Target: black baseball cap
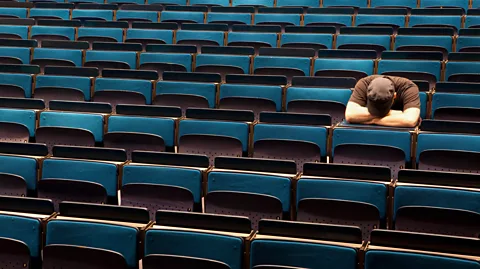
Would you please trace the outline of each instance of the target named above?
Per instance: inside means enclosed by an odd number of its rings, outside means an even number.
[[[371,81],[367,89],[367,108],[370,114],[377,117],[382,117],[386,116],[389,112],[392,106],[395,92],[395,88],[392,80],[387,77],[378,77]]]

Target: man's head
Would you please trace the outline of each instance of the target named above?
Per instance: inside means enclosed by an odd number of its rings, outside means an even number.
[[[385,77],[378,77],[371,81],[368,87],[367,92],[367,107],[370,114],[376,117],[382,117],[386,116],[389,112],[393,103],[395,96],[395,90],[393,82],[389,78]]]

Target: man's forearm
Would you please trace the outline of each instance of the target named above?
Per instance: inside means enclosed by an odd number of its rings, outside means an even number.
[[[398,113],[400,114],[391,114],[386,116],[382,118],[378,118],[373,120],[373,123],[379,125],[383,126],[396,127],[415,127],[417,123],[418,119],[416,120],[409,119],[408,116],[403,113]]]
[[[355,107],[355,109],[354,113],[347,113],[346,116],[346,120],[350,123],[364,123],[372,121],[375,117],[371,115],[366,107]]]

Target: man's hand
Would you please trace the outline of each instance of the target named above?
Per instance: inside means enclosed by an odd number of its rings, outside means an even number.
[[[374,124],[385,126],[394,127],[408,127],[412,128],[416,126],[419,120],[420,113],[420,109],[416,108],[409,108],[404,111],[399,111],[391,110],[389,114],[385,117],[373,120]]]

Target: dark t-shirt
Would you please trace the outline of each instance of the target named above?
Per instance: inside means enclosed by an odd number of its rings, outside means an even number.
[[[367,102],[367,91],[368,87],[372,80],[379,77],[387,77],[393,81],[396,93],[396,97],[393,105],[391,109],[394,110],[399,110],[403,111],[409,108],[420,108],[419,90],[417,85],[408,79],[400,77],[388,76],[376,75],[372,75],[362,79],[358,81],[353,91],[349,101],[354,102],[360,105],[365,107]]]

